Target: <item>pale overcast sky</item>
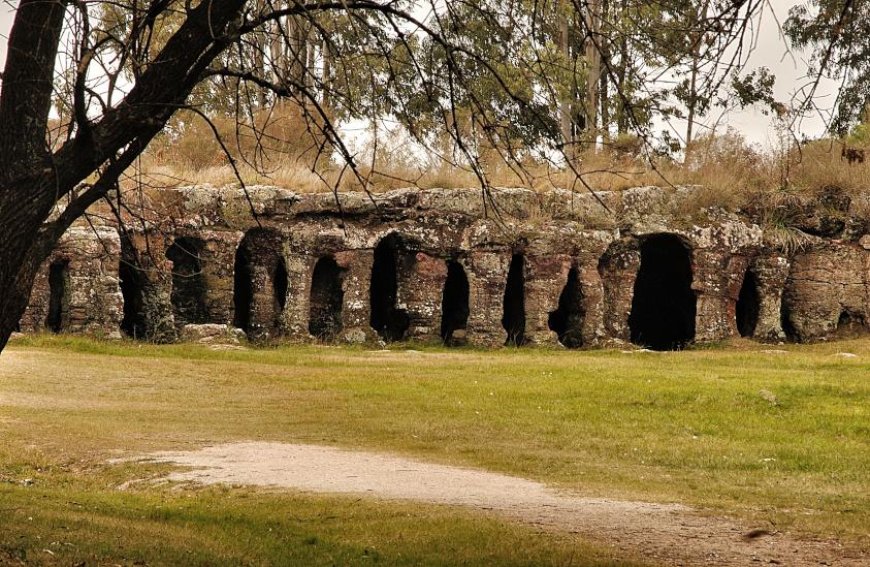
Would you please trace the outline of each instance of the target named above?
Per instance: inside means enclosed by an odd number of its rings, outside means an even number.
[[[805,56],[800,53],[788,53],[783,39],[780,35],[776,20],[783,21],[790,7],[800,3],[793,0],[768,0],[755,49],[750,59],[750,68],[764,66],[769,67],[777,77],[776,86],[776,99],[787,103],[796,91],[807,84]],[[749,141],[766,146],[770,145],[775,138],[771,123],[772,119],[756,110],[729,113],[720,124],[727,124],[743,134]],[[0,5],[0,66],[5,63],[6,42],[9,29],[17,2],[13,0],[1,0]],[[824,132],[824,121],[818,117],[812,117],[804,120],[801,131],[810,136],[818,136]],[[821,108],[830,107],[833,103],[832,93],[836,93],[836,85],[826,83],[818,94],[823,95],[819,100]]]

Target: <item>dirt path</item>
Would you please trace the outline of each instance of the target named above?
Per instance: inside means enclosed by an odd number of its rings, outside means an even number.
[[[163,452],[146,456],[148,460],[171,463],[194,468],[170,474],[169,480],[292,488],[308,492],[365,494],[374,498],[404,500],[464,506],[488,510],[550,529],[567,530],[633,555],[670,565],[742,565],[775,564],[799,566],[818,565],[858,566],[870,564],[870,557],[855,551],[847,553],[834,542],[797,540],[782,534],[752,534],[759,537],[746,538],[751,526],[740,526],[728,520],[703,516],[685,506],[586,498],[558,492],[534,481],[477,470],[443,466],[376,453],[343,450],[319,446],[251,442],[220,445],[189,452]]]

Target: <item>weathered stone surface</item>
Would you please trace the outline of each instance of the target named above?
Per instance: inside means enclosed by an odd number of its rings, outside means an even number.
[[[832,242],[826,247],[797,255],[793,260],[790,274],[786,283],[783,299],[783,319],[796,339],[805,340],[820,338],[842,331],[852,333],[867,326],[870,321],[870,253],[859,246],[851,246]]]
[[[189,324],[183,326],[180,334],[182,340],[190,342],[213,343],[225,342],[236,344],[243,340],[246,336],[243,330],[226,325],[214,324]]]
[[[870,202],[830,192],[813,201],[786,202],[782,213],[796,221],[790,233],[763,231],[750,206],[743,217],[713,207],[686,214],[703,195],[694,187],[642,187],[619,192],[532,191],[524,189],[395,190],[384,193],[301,194],[270,186],[198,187],[146,191],[129,199],[130,217],[123,232],[107,222],[94,229],[84,224],[72,228],[45,264],[21,324],[22,331],[53,330],[119,336],[119,332],[159,342],[192,337],[206,329],[244,328],[251,339],[368,341],[412,339],[430,341],[449,335],[450,341],[497,347],[507,342],[591,346],[632,338],[631,315],[644,244],[675,237],[690,256],[695,341],[714,341],[742,334],[763,340],[809,340],[866,330],[870,316]],[[373,328],[373,317],[392,317],[389,330]],[[390,241],[389,254],[375,251]],[[375,303],[387,315],[372,315]]]

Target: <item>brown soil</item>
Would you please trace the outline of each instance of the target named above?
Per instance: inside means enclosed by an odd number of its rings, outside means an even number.
[[[796,539],[785,534],[741,525],[732,520],[704,515],[686,506],[588,498],[555,490],[533,481],[477,470],[438,465],[382,454],[307,445],[255,442],[218,445],[190,452],[164,452],[148,455],[146,460],[178,464],[192,469],[171,473],[170,481],[290,488],[307,492],[363,494],[378,499],[401,500],[463,506],[493,512],[541,527],[578,533],[592,541],[613,547],[626,554],[666,565],[742,565],[775,564],[795,566],[823,565],[856,566],[870,564],[870,557],[859,550],[847,550],[834,541]]]

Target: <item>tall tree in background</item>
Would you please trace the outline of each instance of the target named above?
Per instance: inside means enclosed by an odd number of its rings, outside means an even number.
[[[796,105],[799,111],[809,110],[821,78],[829,78],[839,81],[841,86],[829,125],[831,132],[843,137],[862,117],[870,101],[870,45],[867,40],[870,35],[870,3],[866,0],[811,0],[806,3],[791,8],[784,27],[787,36],[794,46],[803,49],[808,48],[812,50],[809,73],[814,83],[802,94],[802,100]]]

